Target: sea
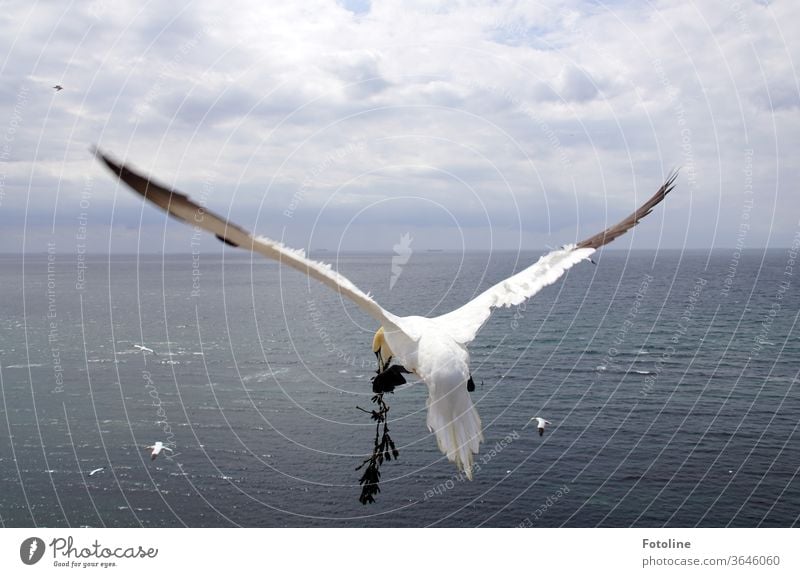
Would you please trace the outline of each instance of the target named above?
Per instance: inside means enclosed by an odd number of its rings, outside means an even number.
[[[376,321],[340,295],[297,272],[233,249],[213,254],[62,254],[53,249],[46,254],[0,255],[0,522],[5,527],[787,527],[800,525],[800,331],[800,267],[792,250],[606,251],[579,265],[520,307],[496,310],[469,348],[475,389],[472,396],[482,420],[484,438],[471,481],[442,455],[426,425],[426,385],[412,380],[386,396],[389,433],[400,454],[380,465],[380,485],[374,503],[361,504],[360,467],[372,454],[376,433],[371,385],[376,363],[371,347]],[[541,256],[535,252],[418,252],[406,254],[318,251],[311,256],[329,262],[394,314],[431,316],[448,312]],[[158,440],[172,448],[151,461],[148,447]],[[552,422],[540,437],[531,417],[542,417]]]

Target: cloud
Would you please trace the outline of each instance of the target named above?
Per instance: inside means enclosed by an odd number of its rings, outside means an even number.
[[[381,76],[380,67],[380,57],[375,52],[359,50],[348,50],[325,55],[325,67],[343,82],[347,97],[362,100],[385,90],[390,84]]]
[[[575,66],[567,66],[562,69],[557,80],[558,94],[566,101],[584,102],[595,98],[598,94],[598,88],[595,82],[588,73]]]
[[[191,194],[207,189],[210,206],[274,236],[283,234],[302,245],[312,238],[338,246],[337,231],[349,247],[390,245],[408,231],[421,251],[430,245],[461,245],[461,226],[473,248],[494,237],[511,249],[523,242],[554,245],[572,240],[586,226],[600,226],[655,188],[673,165],[684,169],[658,232],[641,230],[636,246],[729,247],[736,243],[745,195],[741,167],[749,150],[758,180],[749,246],[786,246],[797,231],[792,185],[800,176],[797,165],[800,95],[796,71],[800,42],[787,26],[799,17],[797,3],[594,4],[575,1],[555,7],[506,2],[360,2],[321,0],[296,4],[250,3],[235,8],[211,1],[157,8],[102,0],[75,6],[9,4],[0,23],[4,83],[0,87],[0,183],[0,218],[12,239],[3,250],[19,251],[24,225],[30,239],[66,234],[88,180],[92,181],[93,222],[111,222],[109,208],[125,227],[144,227],[136,246],[159,252],[163,220],[153,219],[92,160],[87,148],[95,143]],[[298,204],[291,220],[280,217],[291,204]],[[57,82],[66,88],[57,94],[50,87]]]

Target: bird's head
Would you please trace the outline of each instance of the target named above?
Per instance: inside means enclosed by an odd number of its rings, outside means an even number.
[[[392,352],[385,338],[384,329],[382,326],[374,335],[372,349],[376,356],[378,363],[378,373],[381,373],[387,369],[392,359]]]

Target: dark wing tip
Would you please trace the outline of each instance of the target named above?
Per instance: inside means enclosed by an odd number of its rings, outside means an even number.
[[[162,202],[167,200],[171,197],[188,200],[187,196],[138,173],[124,165],[116,162],[108,155],[99,149],[97,146],[93,145],[90,149],[98,159],[108,167],[117,177],[142,196],[152,201],[166,209]]]
[[[602,232],[584,240],[577,244],[575,248],[592,248],[597,249],[611,242],[635,226],[639,221],[650,213],[674,188],[677,177],[679,173],[678,169],[674,169],[669,175],[665,182],[651,198],[626,218]]]
[[[188,196],[159,183],[147,176],[140,174],[123,164],[118,163],[96,146],[92,146],[90,150],[108,169],[133,190],[147,200],[158,206],[172,216],[177,219],[190,224],[199,226],[214,234],[222,241],[230,246],[241,247],[246,239],[249,243],[253,239],[248,232],[191,200]]]
[[[216,238],[227,245],[234,247],[239,247],[239,245],[225,237],[218,234],[215,234]]]
[[[111,156],[103,152],[95,143],[90,146],[90,152],[99,160],[104,163],[107,167],[113,171],[118,174],[122,166],[118,164],[113,160],[112,160]]]
[[[181,204],[187,206],[196,211],[202,211],[186,195],[176,191],[134,171],[123,164],[118,163],[96,146],[92,146],[91,150],[100,161],[117,177],[134,191],[146,199],[164,210],[175,218],[184,222],[189,222],[186,217],[177,213],[176,206]]]

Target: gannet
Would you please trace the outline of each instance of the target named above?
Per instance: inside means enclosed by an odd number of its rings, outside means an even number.
[[[546,425],[551,425],[551,422],[539,417],[533,417],[530,421],[537,421],[537,428],[540,436],[542,436],[544,432]]]
[[[164,445],[162,441],[157,441],[151,446],[146,446],[145,449],[152,450],[151,456],[151,460],[155,460],[163,449],[172,452],[174,450]]]
[[[355,303],[376,320],[379,326],[372,343],[378,362],[378,381],[385,370],[393,371],[388,377],[390,387],[403,379],[401,371],[388,367],[391,361],[414,374],[428,386],[427,426],[435,436],[440,450],[471,480],[474,457],[483,439],[481,421],[467,388],[470,380],[468,344],[474,339],[494,308],[519,305],[561,277],[564,272],[636,225],[673,189],[678,172],[673,172],[653,196],[625,219],[601,232],[576,244],[567,244],[546,254],[529,267],[496,284],[456,310],[433,318],[414,316],[399,317],[382,308],[374,299],[328,265],[307,258],[303,250],[295,250],[267,237],[257,236],[198,204],[184,194],[160,184],[124,165],[118,163],[96,148],[94,153],[113,173],[138,194],[180,220],[208,231],[226,244],[255,252],[293,268],[321,282]]]
[[[105,467],[101,467],[94,469],[88,473],[88,476],[91,477],[98,473],[103,471],[104,469],[105,471]]]

